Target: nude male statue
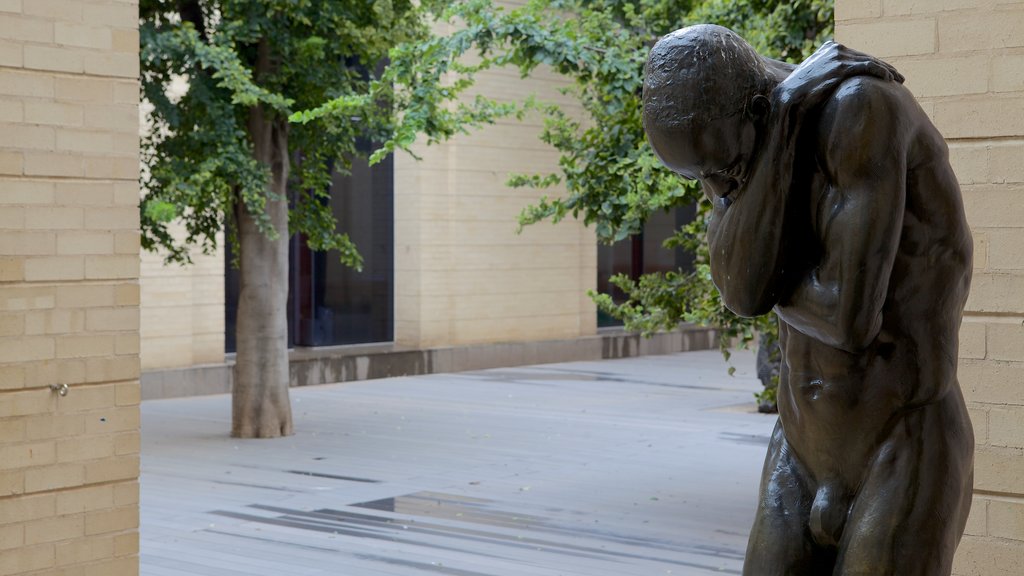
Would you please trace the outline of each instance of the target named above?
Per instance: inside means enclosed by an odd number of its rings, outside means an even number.
[[[729,309],[745,317],[776,311],[784,356],[778,393],[779,418],[765,462],[758,507],[744,565],[744,575],[947,576],[971,506],[974,438],[957,378],[958,332],[972,268],[972,241],[944,141],[893,70],[880,61],[829,42],[799,67],[764,59],[728,28],[703,25],[682,29],[661,39],[651,52],[645,73],[643,118],[649,141],[664,164],[687,179],[699,179],[713,206],[708,235],[713,279]]]

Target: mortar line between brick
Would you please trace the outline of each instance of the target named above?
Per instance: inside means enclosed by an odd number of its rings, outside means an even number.
[[[95,382],[88,382],[73,384],[68,384],[69,388],[69,395],[84,388],[94,388],[104,386],[127,384],[139,384],[140,380],[136,379],[118,380]],[[0,399],[7,395],[32,391],[41,391],[50,389],[50,385],[43,385],[39,386],[29,386],[22,388],[0,390]],[[12,416],[0,417],[0,419],[15,418],[20,417],[20,415],[10,415]],[[126,354],[119,357],[125,358],[135,356],[134,354]],[[41,414],[40,412],[26,415],[27,416]],[[117,355],[112,357],[101,357],[104,358],[117,358]],[[131,406],[135,404],[126,404],[122,406]],[[122,405],[116,405],[113,407],[119,407]],[[134,332],[127,332],[126,333],[131,334]]]
[[[996,497],[1011,500],[1020,501],[1024,501],[1024,495],[1013,493],[980,489],[974,489],[974,495],[978,496]]]
[[[970,143],[1024,143],[1024,135],[1017,135],[1015,136],[995,136],[973,137],[965,137],[947,138],[947,144]]]
[[[983,319],[989,320],[994,319],[1019,319],[1024,320],[1024,312],[965,312],[963,315],[964,320]]]
[[[90,286],[133,285],[138,285],[138,278],[117,278],[101,279],[86,279],[76,280],[72,287]],[[70,286],[65,282],[56,282],[51,280],[34,282],[19,281],[6,283],[12,285],[7,287],[17,287],[18,284],[31,284],[31,288],[66,288]],[[119,229],[113,230],[101,229],[97,229],[98,232],[113,231],[117,232],[126,231],[136,231],[132,229]],[[121,306],[91,306],[88,308],[102,308],[119,307]],[[106,254],[95,254],[101,256]],[[123,254],[129,256],[132,254]]]
[[[138,482],[138,478],[129,478],[120,480],[110,480],[102,482],[91,483],[74,486],[59,488],[55,488],[41,491],[29,492],[18,494],[0,496],[0,502],[14,499],[24,497],[40,496],[50,494],[60,494],[79,489],[92,488],[122,484],[133,482]],[[107,510],[115,510],[119,508],[124,508],[132,506],[132,504],[121,506],[114,506],[103,509]]]
[[[140,83],[140,76],[112,75],[99,74],[91,72],[75,72],[64,70],[54,70],[22,66],[13,66],[5,65],[0,67],[0,70],[17,72],[36,75],[42,75],[54,78],[91,79],[97,79]],[[65,49],[74,49],[68,47]]]
[[[138,179],[128,178],[91,178],[83,176],[38,175],[14,174],[0,174],[0,180],[7,180],[48,181],[63,182],[74,181],[99,184],[106,183],[123,183],[125,182],[138,183]],[[90,159],[103,158],[109,157],[90,157]],[[117,157],[115,158],[127,159],[130,157]],[[86,158],[83,155],[79,158]]]
[[[137,179],[115,178],[93,178],[82,176],[48,176],[17,174],[0,174],[0,180],[11,181],[20,181],[43,182],[51,181],[65,183],[69,181],[77,181],[94,184],[128,182],[138,183]],[[127,159],[127,156],[122,157]],[[128,133],[123,134],[128,135]]]
[[[88,282],[99,284],[127,284],[132,280],[137,280],[137,277],[129,276],[127,277],[93,278],[89,279],[74,278],[70,278],[66,281],[81,284]],[[5,288],[15,288],[22,287],[43,288],[53,285],[53,280],[47,279],[48,280],[32,281],[19,280],[12,282],[0,282],[0,289]],[[128,253],[118,254],[113,254],[60,255],[59,254],[37,255],[31,255],[24,258],[40,259],[51,258],[73,258],[81,256],[89,256],[132,257],[137,255],[134,253]],[[97,232],[134,232],[134,230],[128,229],[115,230],[103,229],[96,229]],[[113,307],[117,307],[136,306],[133,304]],[[108,308],[112,306],[104,306],[104,308]]]

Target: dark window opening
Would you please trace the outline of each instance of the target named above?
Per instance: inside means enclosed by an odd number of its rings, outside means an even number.
[[[363,271],[357,271],[343,264],[335,254],[310,251],[302,237],[293,238],[293,261],[298,264],[292,274],[293,316],[298,320],[291,324],[294,344],[301,346],[322,346],[389,341],[393,340],[393,164],[390,157],[372,168],[363,160],[353,162],[350,176],[334,175],[331,187],[331,210],[341,229],[348,234],[359,250],[364,262]]]
[[[656,212],[647,220],[641,233],[610,245],[598,244],[598,273],[597,286],[598,292],[611,294],[614,301],[621,303],[625,301],[625,294],[610,282],[610,277],[619,274],[624,274],[636,281],[642,274],[679,270],[688,271],[693,270],[694,256],[680,248],[669,250],[663,247],[663,242],[674,234],[676,230],[692,221],[696,216],[696,205],[678,207],[668,212]],[[622,326],[622,322],[598,310],[598,327]]]
[[[293,235],[290,241],[288,316],[288,346],[323,346],[392,341],[394,314],[393,308],[394,278],[393,252],[394,242],[393,160],[389,157],[371,168],[364,159],[354,161],[350,175],[333,174],[329,203],[340,230],[348,234],[363,256],[363,271],[357,271],[342,264],[336,253],[313,252],[302,235]],[[227,353],[236,351],[235,326],[238,297],[238,273],[231,263],[233,256],[229,246],[225,259],[226,300],[225,305],[225,344]]]

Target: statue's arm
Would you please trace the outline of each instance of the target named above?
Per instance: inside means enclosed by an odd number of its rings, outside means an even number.
[[[712,278],[721,295],[723,303],[737,315],[751,317],[768,313],[781,300],[783,287],[787,285],[785,265],[787,229],[793,170],[798,152],[798,132],[802,129],[805,117],[822,103],[827,93],[815,87],[825,82],[838,82],[849,68],[839,69],[831,59],[820,59],[816,62],[802,65],[774,89],[767,103],[769,109],[759,154],[753,160],[745,183],[712,175],[701,182],[712,203],[712,210],[708,230],[708,238]]]
[[[726,306],[740,316],[757,316],[769,312],[781,298],[785,272],[783,263],[787,207],[793,167],[797,152],[797,132],[802,126],[804,117],[823,102],[828,92],[817,87],[823,84],[837,82],[850,76],[851,67],[843,60],[834,43],[829,43],[802,65],[796,66],[762,57],[767,67],[782,79],[767,101],[768,111],[758,156],[753,159],[746,182],[731,187],[728,179],[712,177],[702,180],[713,206],[708,231],[712,278]],[[733,189],[731,193],[721,193]]]
[[[792,171],[797,154],[806,153],[797,149],[797,132],[803,129],[804,119],[819,110],[841,83],[857,76],[869,76],[884,82],[902,82],[903,78],[894,68],[880,60],[833,42],[827,42],[798,67],[763,57],[770,70],[784,78],[772,92],[761,152],[754,160],[747,180],[732,193],[722,194],[721,189],[730,190],[730,182],[712,177],[702,182],[713,204],[708,234],[712,276],[726,306],[740,316],[755,316],[769,312],[784,295],[784,288],[793,284],[786,277],[796,272],[790,264],[788,271],[784,263],[786,252],[794,249],[785,245],[792,216],[787,208],[793,176]]]
[[[781,105],[792,107],[800,106],[805,107],[820,104],[829,97],[836,88],[848,79],[858,76],[868,76],[899,83],[904,83],[904,77],[891,65],[882,60],[829,40],[816,50],[811,56],[791,70],[776,90],[776,96]],[[785,68],[774,68],[770,65],[769,70],[785,70]],[[790,66],[778,61],[775,65]]]
[[[703,179],[702,184],[713,204],[708,229],[708,242],[712,278],[721,295],[723,303],[736,314],[750,317],[768,313],[781,297],[784,249],[783,244],[785,227],[784,216],[789,195],[787,191],[790,173],[785,167],[792,165],[796,138],[784,138],[785,124],[776,118],[774,109],[766,127],[768,134],[761,152],[753,162],[747,181],[737,186],[728,180],[715,177]],[[721,193],[734,187],[732,194]]]
[[[801,278],[794,291],[776,306],[778,316],[792,327],[831,346],[851,352],[863,349],[877,337],[882,325],[883,309],[903,223],[906,189],[906,152],[912,128],[902,120],[896,98],[890,93],[894,85],[859,77],[844,84],[823,111],[819,133],[819,145],[823,147],[821,163],[830,187],[825,196],[826,200],[821,258]]]
[[[903,83],[905,78],[891,65],[877,58],[833,41],[827,41],[814,52],[810,57],[800,64],[796,65],[763,56],[761,58],[768,71],[781,82],[788,78],[792,88],[797,88],[797,98],[804,97],[811,88],[828,91],[835,87],[835,83],[856,75],[867,75]],[[796,76],[789,78],[796,72]]]

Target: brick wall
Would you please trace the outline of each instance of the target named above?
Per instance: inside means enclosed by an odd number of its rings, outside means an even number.
[[[141,367],[146,370],[223,363],[225,356],[225,299],[224,256],[220,251],[212,255],[204,255],[197,249],[192,253],[193,265],[163,265],[163,253],[142,252],[141,281]]]
[[[537,173],[557,170],[557,154],[537,139],[541,121],[520,123],[504,122],[452,143],[418,151],[423,158],[420,162],[401,156],[396,159],[396,220],[395,225],[396,343],[419,348],[466,344],[574,338],[596,333],[596,310],[585,292],[596,287],[597,242],[594,233],[571,219],[554,226],[545,221],[516,234],[516,218],[522,209],[541,195],[529,189],[509,189],[503,184],[511,172]],[[497,73],[480,79],[485,88],[502,82],[524,82],[513,72],[506,78]]]
[[[137,575],[139,378],[138,199],[138,45],[136,0],[0,0],[0,574]],[[49,389],[53,383],[71,386],[64,398]]]
[[[967,214],[975,239],[974,279],[961,332],[959,377],[968,402],[977,438],[975,500],[966,534],[958,552],[955,575],[994,576],[1020,574],[1024,565],[1024,2],[1012,0],[836,0],[837,40],[889,60],[907,76],[907,84],[948,140],[952,163],[961,183]]]
[[[575,338],[596,333],[596,308],[585,292],[596,287],[597,243],[595,233],[570,218],[554,226],[545,221],[516,234],[516,219],[523,208],[544,194],[557,195],[559,190],[508,189],[504,184],[511,173],[549,173],[558,171],[558,152],[538,140],[543,120],[535,115],[523,121],[507,120],[439,146],[418,149],[422,162],[398,154],[395,165],[395,221],[396,343],[418,347]],[[520,100],[531,94],[579,110],[578,102],[557,92],[565,79],[541,70],[524,80],[512,69],[490,71],[479,75],[476,89],[489,96]],[[506,5],[524,4],[519,0],[499,2]]]
[[[164,254],[145,251],[141,254],[140,285],[141,298],[140,339],[140,355],[143,370],[190,367],[197,365],[224,363],[225,353],[225,292],[224,257],[222,249],[211,255],[204,254],[197,248],[190,253],[192,265],[164,265]],[[171,81],[170,94],[184,95],[189,86],[185,77],[177,77]],[[140,126],[143,133],[149,129],[149,103],[143,103],[140,110]],[[178,238],[185,238],[186,234],[183,226],[173,223],[168,230]],[[216,244],[223,246],[222,233]]]

